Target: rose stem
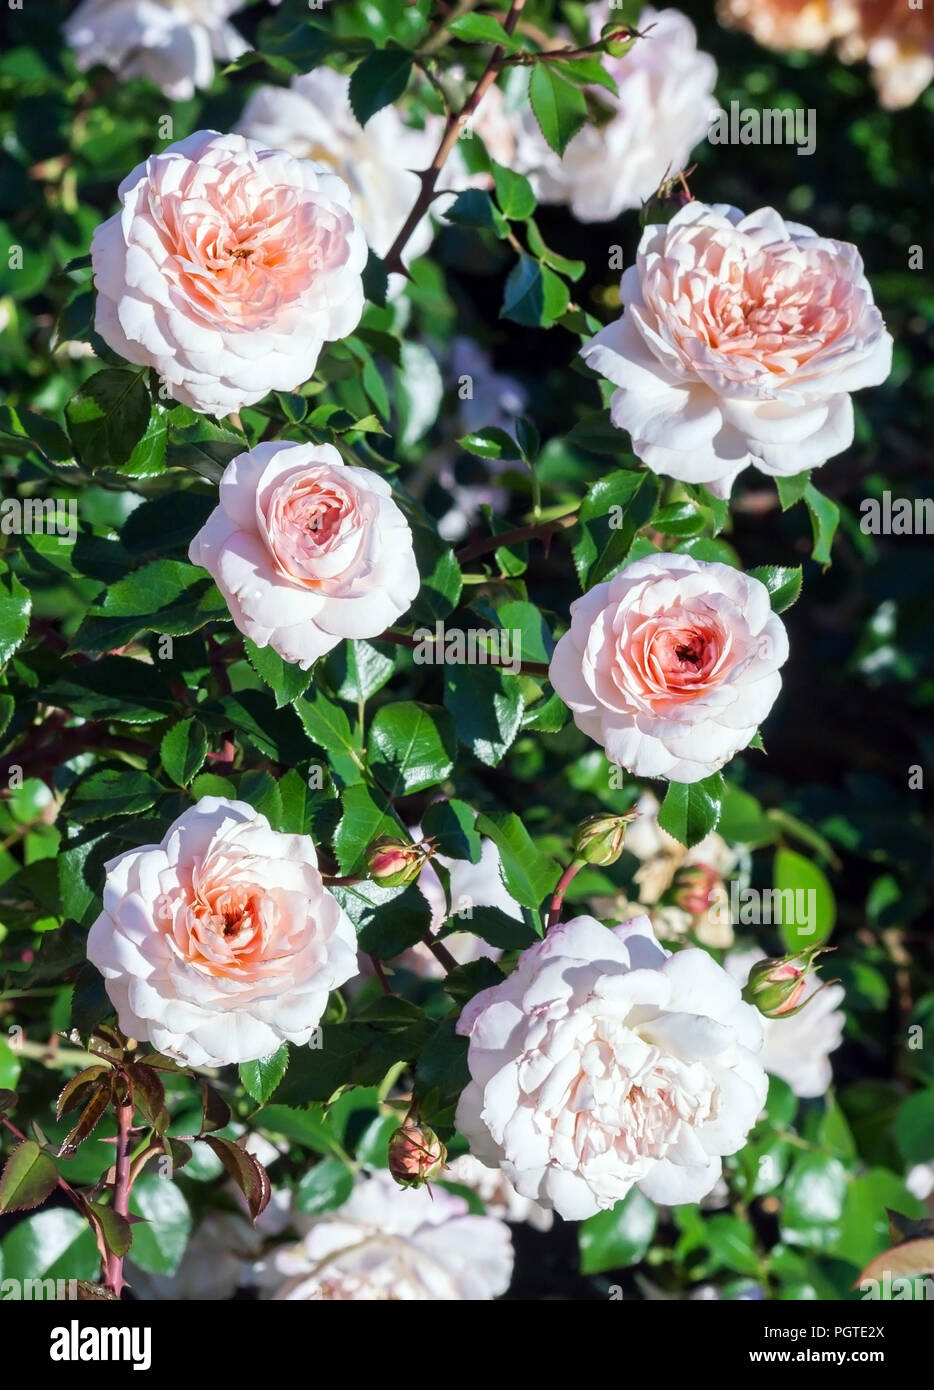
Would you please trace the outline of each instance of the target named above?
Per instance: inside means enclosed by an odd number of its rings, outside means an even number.
[[[386,976],[381,962],[373,955],[369,955],[369,959],[376,975],[385,994],[392,996],[394,992],[391,987]]]
[[[574,512],[547,522],[534,523],[470,542],[455,553],[457,560],[462,563],[467,562],[486,552],[530,539],[545,538],[558,531],[569,528],[577,522],[578,514]]]
[[[428,932],[422,939],[424,946],[425,944],[446,971],[449,972],[457,968],[458,963],[448,949]]]
[[[484,71],[460,112],[448,116],[443,137],[429,167],[420,174],[421,190],[410,213],[387,255],[384,264],[388,272],[403,273],[402,253],[433,199],[438,178],[442,168],[454,147],[464,125],[474,113],[487,90],[496,81],[506,49],[499,44],[494,50]],[[513,0],[503,27],[509,35],[513,33],[526,0]]]
[[[559,919],[566,891],[571,881],[584,865],[585,861],[581,859],[575,859],[565,870],[558,882],[551,900],[546,925],[546,932],[556,925]]]
[[[117,1121],[118,1129],[116,1149],[116,1165],[114,1189],[114,1212],[125,1219],[129,1219],[129,1201],[131,1180],[130,1132],[132,1127],[133,1105],[131,1101],[117,1106]],[[112,1252],[108,1253],[105,1284],[119,1300],[125,1284],[123,1276],[123,1256]]]

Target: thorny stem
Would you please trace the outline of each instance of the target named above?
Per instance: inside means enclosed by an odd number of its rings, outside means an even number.
[[[556,925],[559,919],[566,891],[571,881],[586,862],[582,859],[575,859],[563,873],[554,891],[550,904],[545,931],[549,931]]]
[[[506,49],[499,44],[493,51],[485,69],[471,94],[459,112],[450,114],[446,120],[444,133],[435,155],[427,169],[420,174],[421,190],[411,211],[388,253],[385,259],[386,270],[391,273],[404,273],[402,254],[410,238],[433,200],[439,175],[463,128],[474,114],[487,90],[495,81],[501,68]],[[503,26],[510,35],[515,28],[525,4],[525,0],[512,0],[511,7]]]
[[[117,1106],[117,1124],[116,1159],[114,1189],[114,1212],[126,1220],[129,1216],[129,1200],[131,1184],[131,1168],[130,1135],[133,1117],[133,1107],[132,1100]],[[123,1256],[110,1251],[107,1258],[105,1284],[119,1300],[126,1283],[123,1276]]]
[[[574,512],[547,522],[537,522],[500,533],[494,536],[480,538],[469,543],[456,552],[456,559],[461,563],[469,562],[478,556],[501,547],[519,543],[530,539],[545,538],[555,533],[570,528],[578,521],[578,513]]]

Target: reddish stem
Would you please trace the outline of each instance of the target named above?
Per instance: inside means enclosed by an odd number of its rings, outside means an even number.
[[[390,996],[394,993],[385,974],[382,964],[375,956],[369,954],[369,959],[376,975],[385,994]]]
[[[433,937],[429,931],[422,939],[424,943],[433,954],[445,970],[449,972],[457,968],[458,962],[443,944]]]
[[[578,514],[575,512],[550,521],[534,523],[503,532],[494,536],[480,538],[467,544],[455,553],[457,561],[465,563],[491,550],[532,539],[548,537],[554,533],[572,527],[578,521]]]
[[[585,860],[576,859],[566,869],[559,880],[551,900],[546,925],[546,932],[556,925],[559,919],[564,897],[569,884],[578,872],[584,866]]]
[[[113,1207],[116,1214],[129,1219],[129,1200],[131,1184],[130,1134],[133,1120],[133,1105],[131,1101],[117,1106],[117,1123],[116,1158]],[[123,1276],[123,1256],[110,1251],[108,1255],[104,1283],[119,1300],[126,1283]]]

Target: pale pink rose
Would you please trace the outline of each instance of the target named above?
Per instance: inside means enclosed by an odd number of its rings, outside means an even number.
[[[647,225],[640,242],[636,264],[625,271],[619,288],[625,312],[580,350],[588,364],[617,387],[610,402],[612,424],[630,433],[634,452],[655,472],[705,486],[726,498],[737,475],[750,463],[772,476],[791,476],[817,466],[848,447],[854,437],[851,391],[883,382],[890,371],[892,345],[854,245],[825,238],[767,208],[746,216],[733,207],[689,202],[668,223]]]
[[[363,230],[368,245],[380,256],[386,255],[422,189],[419,172],[430,165],[444,131],[441,117],[429,116],[422,130],[407,126],[395,106],[385,106],[361,127],[354,114],[349,99],[349,77],[322,66],[293,78],[289,87],[261,86],[251,96],[236,129],[251,140],[330,167],[350,187],[350,208]],[[427,212],[409,239],[403,261],[408,262],[427,251],[433,237],[432,217]]]
[[[285,659],[306,669],[343,639],[377,637],[411,605],[420,585],[408,521],[392,499],[390,484],[370,470],[345,464],[334,446],[268,441],[232,459],[220,482],[219,505],[190,544],[189,559],[209,571],[223,593],[237,628],[261,647],[270,646]]]
[[[513,1252],[509,1227],[493,1217],[470,1215],[466,1201],[440,1187],[401,1189],[386,1170],[380,1170],[368,1177],[360,1174],[350,1197],[339,1209],[314,1219],[301,1243],[277,1250],[263,1279],[272,1287],[269,1296],[278,1301],[488,1301],[505,1292],[512,1276]]]
[[[254,1060],[274,1052],[284,1040],[303,1046],[319,1024],[331,991],[356,974],[356,938],[352,924],[321,878],[314,847],[308,836],[278,833],[247,803],[206,796],[173,823],[160,844],[132,850],[106,863],[103,911],[88,933],[88,957],[103,975],[123,1033],[191,1066],[217,1066]]]
[[[771,609],[767,588],[758,580],[727,565],[698,561],[687,555],[662,552],[628,564],[613,580],[595,586],[571,605],[571,625],[553,653],[548,679],[571,710],[578,728],[605,748],[608,759],[638,776],[663,778],[683,783],[699,781],[721,768],[739,750],[747,746],[777,697],[781,683],[778,670],[789,654],[785,628]]]
[[[540,201],[567,204],[580,222],[609,221],[628,209],[636,209],[655,192],[662,180],[685,166],[695,145],[707,135],[718,69],[711,55],[697,50],[695,27],[679,10],[644,8],[637,25],[645,33],[623,57],[602,56],[599,61],[617,84],[618,95],[597,84],[587,88],[588,99],[600,116],[582,127],[560,156],[548,146],[528,105],[524,110],[515,167],[529,176]],[[588,7],[592,38],[597,39],[602,28],[616,17],[604,2]]]
[[[98,294],[95,327],[111,348],[132,363],[156,369],[173,398],[200,412],[224,415],[261,400],[271,389],[290,391],[310,379],[324,343],[346,337],[355,327],[363,310],[362,270],[368,257],[363,233],[349,210],[350,194],[344,182],[330,171],[280,151],[261,149],[239,135],[200,131],[141,163],[118,187],[122,210],[96,229],[90,249]]]
[[[125,79],[144,77],[158,85],[171,100],[189,100],[197,90],[212,86],[215,60],[227,64],[250,48],[235,28],[225,21],[243,7],[244,0],[83,0],[64,25],[65,39],[75,52],[76,65],[83,71],[101,63]]]
[[[832,1082],[832,1069],[829,1056],[842,1042],[845,1017],[839,1008],[844,998],[844,988],[839,984],[829,984],[822,988],[820,979],[810,974],[805,980],[802,994],[796,1001],[806,1000],[820,989],[820,994],[798,1013],[786,1018],[763,1019],[764,1040],[760,1060],[765,1070],[785,1080],[799,1098],[813,1098],[824,1095]],[[729,952],[724,960],[724,967],[741,987],[745,986],[752,966],[767,957],[759,947]]]
[[[456,1030],[469,1038],[468,1064],[472,1080],[459,1100],[455,1122],[478,1159],[503,1171],[519,1193],[575,1221],[612,1207],[636,1185],[653,1201],[670,1205],[700,1201],[721,1177],[721,1158],[740,1149],[764,1102],[768,1080],[756,1056],[763,1036],[757,1012],[742,1001],[739,987],[705,951],[692,947],[671,955],[658,944],[644,916],[611,930],[583,915],[551,929],[543,940],[521,954],[515,971],[501,984],[480,992],[463,1009]]]

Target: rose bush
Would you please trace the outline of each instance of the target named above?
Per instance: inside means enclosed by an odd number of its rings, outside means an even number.
[[[709,3],[662,11],[557,0],[210,4],[34,1],[9,10],[0,74],[0,748],[0,1298],[38,1296],[73,1278],[82,1300],[153,1300],[249,1302],[250,1346],[268,1356],[267,1302],[562,1300],[685,1301],[854,1300],[928,1236],[933,1076],[924,1041],[934,1011],[934,975],[924,917],[932,870],[926,784],[932,692],[927,343],[934,323],[923,197],[925,120],[923,13],[872,4],[843,36],[829,7],[756,6],[756,37],[724,29]],[[741,143],[703,137],[716,110],[740,107]],[[156,1374],[171,1377],[175,1352],[152,1319]]]

